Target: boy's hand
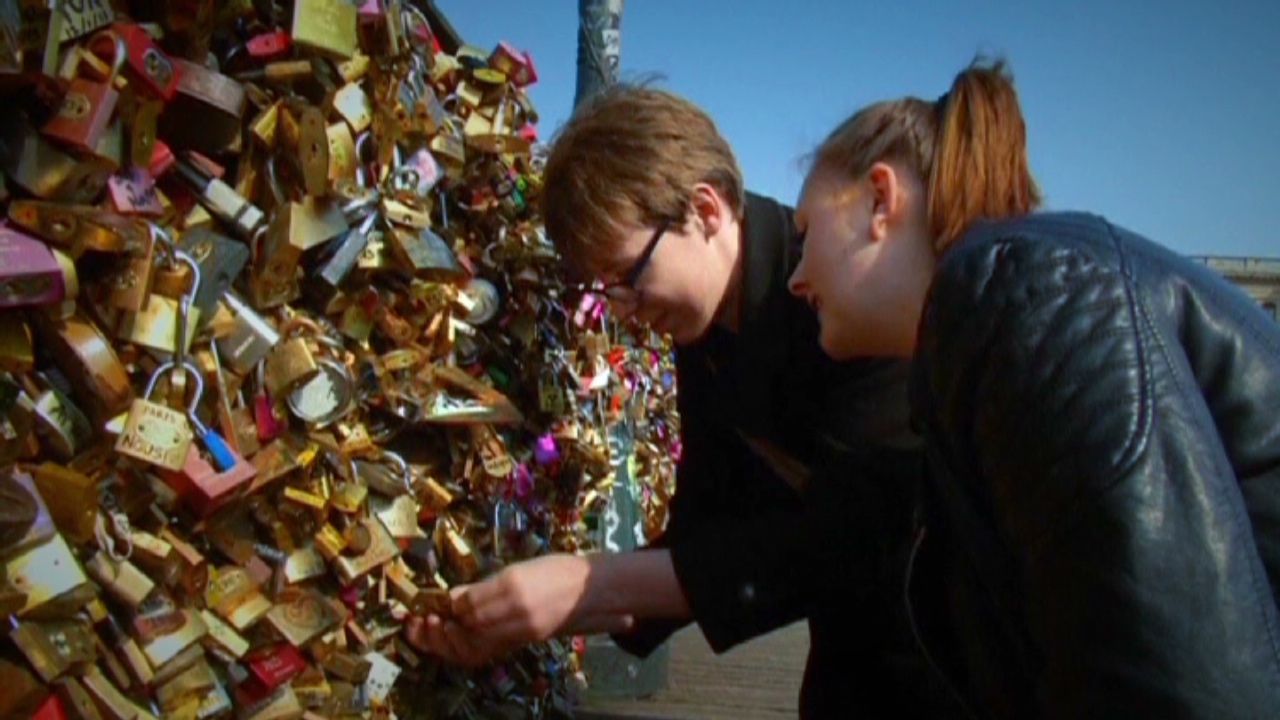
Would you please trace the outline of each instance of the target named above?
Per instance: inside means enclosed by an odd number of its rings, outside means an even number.
[[[572,555],[561,554],[540,557],[510,566],[483,582],[451,590],[453,616],[447,619],[432,615],[411,620],[407,629],[409,640],[422,649],[461,665],[473,667],[496,659],[524,645],[560,635],[625,631],[634,625],[633,616],[593,611],[586,592],[590,566],[587,558]]]

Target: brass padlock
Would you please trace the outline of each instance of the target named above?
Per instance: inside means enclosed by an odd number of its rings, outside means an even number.
[[[329,147],[326,122],[319,108],[299,100],[294,99],[285,102],[280,109],[277,130],[277,150],[287,160],[297,176],[301,178],[303,191],[309,196],[322,197],[328,193],[329,157]]]
[[[283,399],[297,387],[317,377],[320,371],[313,353],[307,341],[301,334],[305,332],[320,333],[319,328],[313,322],[298,318],[292,321],[282,328],[280,333],[284,340],[272,348],[265,361],[264,379],[267,391],[272,398]]]
[[[301,48],[331,58],[343,60],[351,58],[357,49],[357,10],[355,5],[344,0],[296,0],[291,29],[292,43]]]
[[[135,399],[129,411],[123,431],[117,441],[115,448],[120,453],[157,466],[176,471],[183,467],[194,440],[194,433],[189,423],[187,414],[153,402],[149,400],[162,373],[174,369],[174,362],[167,362],[160,365],[152,374],[143,398]],[[197,385],[203,385],[197,373]]]
[[[393,255],[405,270],[411,275],[436,281],[457,281],[466,277],[466,272],[458,262],[456,257],[441,237],[429,229],[414,229],[392,228],[389,245]]]
[[[63,374],[69,378],[76,397],[84,406],[96,426],[100,427],[109,420],[127,409],[134,398],[134,391],[127,372],[108,339],[92,321],[79,313],[59,320],[40,313],[33,316],[36,333],[40,343]]]
[[[333,110],[344,119],[353,134],[359,135],[369,128],[372,122],[372,104],[370,99],[358,83],[348,83],[335,94],[332,101]]]
[[[151,579],[128,560],[111,558],[106,552],[99,551],[84,565],[89,574],[117,600],[131,608],[137,608],[155,588],[155,584]]]
[[[95,207],[70,205],[40,201],[13,201],[9,208],[9,216],[15,223],[49,241],[75,259],[87,250],[108,253],[135,253],[144,250],[150,234],[148,223],[140,219],[107,212]]]
[[[33,195],[46,200],[75,203],[88,203],[101,195],[111,174],[116,168],[107,160],[93,156],[81,160],[66,153],[40,135],[20,111],[0,115],[0,169],[19,186]]]
[[[45,462],[31,469],[32,478],[41,495],[58,530],[74,543],[83,544],[92,541],[97,517],[97,506],[100,498],[99,483],[89,476],[70,468],[51,462]]]
[[[167,353],[186,353],[189,349],[199,323],[200,311],[192,305],[192,299],[202,285],[198,266],[188,254],[181,250],[169,249],[171,260],[168,265],[173,270],[179,261],[190,268],[192,277],[190,290],[177,299],[154,292],[148,297],[146,304],[141,311],[124,315],[120,324],[118,336],[128,341]],[[170,248],[167,238],[162,243],[162,247]],[[184,331],[179,345],[180,329]]]
[[[336,187],[353,181],[356,175],[357,164],[355,140],[351,131],[347,124],[341,121],[329,125],[326,129],[326,134],[329,150],[329,166],[328,179],[331,184]]]
[[[141,250],[132,254],[122,269],[113,276],[110,282],[110,292],[107,299],[108,304],[117,309],[128,312],[139,312],[144,308],[150,295],[155,266],[156,232],[151,230]]]
[[[40,675],[45,682],[49,683],[76,667],[92,664],[97,658],[91,625],[81,620],[42,622],[28,621],[20,623],[10,634],[10,638]]]

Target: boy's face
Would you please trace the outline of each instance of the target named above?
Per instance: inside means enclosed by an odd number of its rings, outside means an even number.
[[[634,318],[661,333],[670,334],[677,345],[689,344],[701,338],[716,319],[732,275],[733,253],[727,253],[726,222],[708,222],[694,212],[683,226],[653,227],[628,226],[620,228],[621,240],[615,260],[599,270],[598,277],[605,285],[611,308],[621,319]],[[737,232],[737,222],[728,224]],[[737,237],[732,240],[736,249]]]

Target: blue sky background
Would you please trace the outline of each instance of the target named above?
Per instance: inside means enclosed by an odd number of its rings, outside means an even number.
[[[737,152],[750,189],[793,203],[803,176],[798,160],[847,114],[870,102],[909,94],[933,99],[947,89],[954,74],[979,52],[1007,57],[1014,71],[1027,120],[1032,165],[1052,208],[1092,210],[1184,253],[1280,256],[1280,1],[1160,2],[1085,0],[834,2],[739,0],[627,0],[622,23],[623,78],[662,74],[661,86],[690,98],[709,112]],[[467,43],[487,48],[504,39],[533,53],[541,78],[531,93],[541,115],[540,131],[547,139],[570,113],[575,80],[577,0],[436,0]]]

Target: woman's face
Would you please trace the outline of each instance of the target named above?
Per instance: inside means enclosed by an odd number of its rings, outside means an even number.
[[[857,357],[909,357],[914,352],[916,329],[935,263],[926,228],[923,183],[910,172],[886,163],[876,163],[864,178],[854,181],[833,172],[818,169],[806,180],[796,212],[797,229],[803,236],[803,256],[789,283],[791,293],[808,301],[819,317],[821,348],[835,360]]]

